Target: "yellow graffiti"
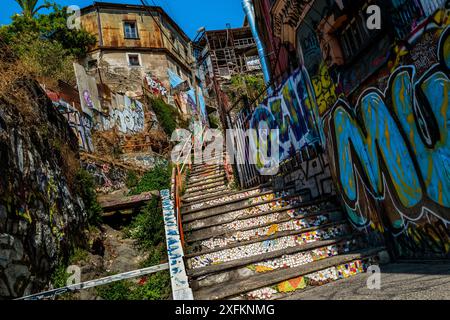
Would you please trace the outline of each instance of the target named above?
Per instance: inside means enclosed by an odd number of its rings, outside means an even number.
[[[324,114],[329,108],[331,108],[334,103],[337,99],[336,90],[334,83],[330,76],[328,69],[323,62],[320,67],[318,75],[313,78],[312,82],[320,115]]]

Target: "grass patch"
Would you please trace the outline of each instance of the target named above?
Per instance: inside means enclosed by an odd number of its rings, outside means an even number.
[[[93,176],[87,171],[81,168],[76,175],[76,193],[80,195],[84,202],[86,210],[88,214],[88,220],[89,224],[93,225],[97,225],[101,223],[101,217],[103,210],[97,200],[97,196],[95,190],[95,184]]]
[[[136,300],[164,300],[169,298],[171,292],[170,287],[170,273],[166,271],[163,271],[144,277],[137,283],[127,280],[117,282],[96,288],[97,293],[102,299],[115,301]]]
[[[131,190],[130,195],[138,195],[145,192],[155,191],[159,191],[165,189],[170,189],[170,183],[172,172],[172,168],[170,164],[168,165],[162,164],[158,164],[152,170],[145,174],[136,186]]]
[[[178,128],[183,128],[185,129],[189,127],[189,121],[185,120],[179,110],[173,106],[166,103],[163,99],[159,98],[148,98],[151,106],[157,117],[159,123],[163,130],[168,136],[170,138],[175,130]]]
[[[136,241],[136,245],[141,251],[150,252],[157,246],[165,242],[165,233],[163,216],[161,207],[157,198],[153,198],[147,206],[143,209],[141,213],[134,218],[129,227],[124,230],[126,236]]]

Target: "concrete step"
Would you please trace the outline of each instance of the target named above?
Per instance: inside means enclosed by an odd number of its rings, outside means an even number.
[[[223,185],[227,183],[225,176],[223,176],[219,178],[214,180],[209,180],[202,182],[204,183],[200,183],[193,185],[187,185],[186,192],[190,192],[190,193],[202,191],[202,190],[207,189],[212,187],[216,187],[216,186],[221,184]]]
[[[344,218],[343,213],[337,208],[316,211],[312,210],[306,213],[307,209],[304,207],[294,209],[280,209],[272,213],[265,213],[258,215],[253,215],[246,218],[238,219],[228,223],[221,224],[217,226],[209,227],[190,231],[188,226],[184,227],[186,238],[188,243],[207,240],[208,239],[233,235],[237,232],[246,232],[257,228],[270,227],[276,224],[282,224],[291,221],[296,220],[300,221],[304,219],[309,219],[324,216],[331,220],[339,220]],[[333,219],[337,217],[340,219]]]
[[[200,268],[215,264],[223,263],[261,254],[301,245],[322,240],[327,240],[351,234],[351,229],[346,220],[327,224],[316,227],[309,228],[305,228],[301,230],[292,230],[279,232],[273,235],[265,235],[251,240],[240,242],[236,242],[220,247],[210,248],[203,246],[201,251],[191,251],[198,248],[188,247],[186,257],[188,265],[190,269]]]
[[[205,190],[207,190],[216,187],[225,186],[227,185],[227,181],[224,179],[220,180],[216,180],[216,181],[203,184],[192,187],[188,186],[186,188],[186,193],[199,193]]]
[[[187,204],[200,201],[207,201],[216,197],[221,197],[227,194],[230,194],[231,192],[227,185],[222,185],[222,186],[210,189],[204,190],[202,192],[198,193],[188,194],[182,198],[182,201]]]
[[[251,243],[254,241],[258,241],[262,238],[272,238],[278,236],[297,234],[305,232],[313,232],[323,227],[344,224],[347,222],[343,217],[342,213],[336,212],[337,213],[314,216],[302,219],[293,219],[277,224],[268,224],[264,226],[255,228],[249,228],[248,230],[232,232],[228,234],[220,236],[214,236],[204,240],[188,242],[188,251],[195,252],[203,252],[211,250],[219,250],[243,243]]]
[[[209,217],[194,220],[189,222],[185,222],[183,227],[186,233],[195,238],[204,234],[225,233],[235,229],[237,225],[253,225],[253,219],[260,217],[266,221],[278,221],[291,214],[300,218],[305,216],[306,214],[323,213],[337,209],[334,196],[325,199],[305,202],[301,202],[301,197],[294,195],[294,196],[276,200],[271,202],[233,211],[220,215],[216,215]]]
[[[288,191],[278,192],[274,192],[268,189],[262,188],[257,188],[255,189],[250,189],[243,192],[242,191],[226,196],[203,202],[192,204],[191,203],[187,209],[182,209],[183,223],[193,222],[194,221],[237,211],[251,208],[260,205],[268,204],[279,201],[281,202],[288,198],[293,205],[296,200],[298,205],[299,204],[304,201],[304,196],[296,194],[295,190],[291,189]]]
[[[220,169],[223,169],[223,165],[221,164],[202,164],[200,165],[192,165],[191,170],[190,170],[192,174],[200,174],[202,173]]]
[[[203,288],[194,292],[194,296],[196,300],[217,300],[242,296],[248,300],[259,293],[253,293],[254,290],[267,288],[274,285],[280,285],[282,282],[291,280],[293,283],[296,278],[310,275],[320,271],[339,266],[362,259],[369,259],[375,256],[382,249],[376,248],[374,249],[359,250],[356,252],[336,256],[313,262],[293,268],[283,269],[268,273],[258,274],[243,280],[238,279],[217,285]],[[264,298],[264,294],[260,295]]]
[[[194,187],[201,186],[205,184],[213,183],[219,181],[226,181],[226,176],[224,172],[220,172],[222,173],[215,174],[211,176],[207,176],[192,180],[193,179],[189,179],[186,184],[189,187]]]
[[[359,237],[354,238],[352,235],[330,240],[319,241],[276,251],[262,254],[225,263],[197,269],[192,269],[187,272],[191,280],[191,286],[194,290],[215,285],[233,280],[242,280],[258,274],[273,272],[282,269],[294,268],[303,265],[341,254],[345,254],[363,248]]]

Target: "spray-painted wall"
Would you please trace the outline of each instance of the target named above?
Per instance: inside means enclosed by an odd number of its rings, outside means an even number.
[[[38,85],[29,84],[30,91],[25,95],[35,103],[30,104],[17,102],[13,104],[0,101],[0,264],[0,299],[18,297],[43,290],[49,279],[49,276],[62,257],[67,257],[72,244],[79,244],[87,217],[83,202],[73,190],[73,176],[77,171],[78,162],[77,157],[78,147],[76,138],[63,116],[55,108]]]
[[[419,73],[415,64],[401,65],[394,69],[384,91],[369,86],[361,95],[356,106],[351,106],[344,100],[339,100],[328,114],[323,117],[323,124],[327,137],[327,146],[333,160],[333,166],[339,188],[351,220],[357,228],[373,227],[382,231],[386,229],[392,234],[398,254],[402,256],[450,256],[450,144],[448,127],[450,112],[449,106],[450,90],[449,70],[450,62],[450,29],[438,29],[431,31],[432,36],[428,45],[436,50],[437,61],[429,62],[430,66]],[[427,54],[427,50],[421,53],[413,49],[412,57],[422,54]]]
[[[328,52],[323,47],[317,34],[323,59],[314,62],[314,68],[307,64],[312,60],[302,55],[302,51],[308,53],[309,46],[317,45],[316,41],[298,42],[301,67],[293,76],[300,77],[304,86],[303,91],[308,95],[303,100],[304,104],[314,117],[309,122],[317,128],[321,142],[330,162],[330,168],[336,188],[355,228],[377,234],[384,234],[392,250],[398,257],[415,258],[450,258],[450,150],[449,146],[450,46],[449,13],[439,9],[402,42],[380,42],[372,44],[374,48],[382,46],[383,50],[376,50],[380,58],[363,57],[346,67],[346,73],[339,72],[344,68],[329,68],[331,59],[327,59]],[[279,111],[277,116],[272,110],[270,117],[280,117],[284,113]],[[359,75],[363,75],[358,81],[354,81]],[[357,70],[351,70],[354,63]]]

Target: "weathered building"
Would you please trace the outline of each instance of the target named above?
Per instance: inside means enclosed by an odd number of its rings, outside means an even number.
[[[154,6],[148,6],[94,2],[93,5],[83,8],[81,12],[81,23],[83,28],[97,37],[98,41],[90,50],[84,66],[88,70],[99,72],[98,78],[115,92],[131,92],[139,96],[142,91],[143,81],[147,81],[150,86],[159,91],[164,96],[170,95],[170,87],[168,69],[190,84],[193,82],[191,65],[193,61],[190,39],[183,31],[167,14],[162,8]]]
[[[252,33],[248,25],[241,28],[229,28],[221,30],[202,31],[194,41],[194,52],[199,68],[199,76],[204,86],[204,91],[210,106],[218,106],[221,118],[232,106],[227,95],[227,86],[230,82],[233,76],[237,76],[249,74],[261,75],[261,65]]]

